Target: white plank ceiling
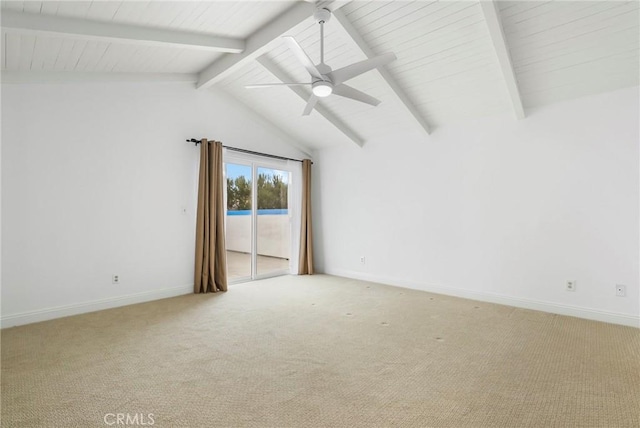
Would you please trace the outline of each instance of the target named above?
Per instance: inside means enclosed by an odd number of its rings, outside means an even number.
[[[507,2],[500,4],[503,27],[508,39],[521,93],[526,106],[540,106],[566,99],[638,85],[640,37],[639,26],[639,3],[635,1],[622,2],[606,1],[582,1],[578,2]]]
[[[2,63],[3,81],[54,80],[62,74],[72,80],[98,74],[104,80],[134,73],[138,80],[167,75],[198,83],[201,91],[211,87],[228,93],[307,147],[320,148],[336,144],[365,143],[378,135],[392,135],[406,129],[425,131],[446,124],[484,116],[507,113],[515,115],[513,100],[521,101],[525,111],[534,108],[569,99],[639,85],[640,37],[639,1],[500,1],[491,6],[498,17],[497,29],[487,16],[487,6],[477,1],[445,1],[425,0],[403,1],[340,1],[323,3],[341,15],[362,40],[358,43],[334,16],[325,26],[325,62],[335,69],[366,59],[366,51],[377,55],[393,51],[397,57],[382,74],[374,70],[349,81],[350,85],[383,101],[377,108],[333,95],[320,101],[322,112],[315,111],[305,118],[301,114],[306,102],[289,88],[246,89],[244,85],[279,81],[267,68],[274,66],[293,81],[309,82],[309,75],[281,41],[281,34],[293,35],[316,63],[319,59],[319,27],[311,17],[314,5],[291,1],[156,1],[2,1],[2,13],[15,18],[40,16],[64,24],[71,19],[89,29],[110,23],[115,32],[122,26],[139,30],[163,30],[170,38],[180,33],[226,38],[245,43],[249,53],[245,55],[166,43],[152,44],[131,40],[98,38],[88,35],[37,31],[2,22]],[[217,78],[215,68],[233,70]],[[498,54],[500,46],[507,51],[506,60]],[[515,90],[509,87],[509,73],[515,80]]]
[[[239,1],[233,2],[210,1],[206,2],[183,1],[2,1],[2,10],[33,14],[48,15],[101,22],[107,22],[165,29],[205,33],[244,39],[275,16],[291,6],[292,1],[246,2]],[[5,51],[2,64],[3,70],[16,71],[53,71],[110,72],[197,73],[222,55],[218,53],[170,47],[154,47],[132,44],[103,42],[45,35],[37,35],[3,30],[3,44]]]

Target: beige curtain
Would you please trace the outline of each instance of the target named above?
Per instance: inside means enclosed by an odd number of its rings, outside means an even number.
[[[203,139],[201,143],[196,236],[194,292],[201,293],[227,291],[227,277],[224,218],[222,143]]]
[[[302,198],[301,223],[300,246],[298,275],[310,274],[314,274],[313,259],[313,247],[312,224],[311,199],[311,167],[312,163],[308,158],[302,161]]]

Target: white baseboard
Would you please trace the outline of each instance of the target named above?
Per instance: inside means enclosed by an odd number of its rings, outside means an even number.
[[[495,293],[481,292],[458,288],[440,287],[417,282],[385,277],[359,272],[337,269],[324,269],[326,274],[378,283],[480,301],[501,304],[520,308],[536,310],[551,313],[640,328],[640,317],[629,315],[553,303],[528,299],[516,298]],[[0,327],[4,328],[27,324],[117,307],[193,293],[193,285],[188,285],[139,293],[76,304],[43,309],[4,316],[0,318]]]
[[[394,286],[459,297],[474,300],[499,304],[551,313],[622,325],[640,328],[640,316],[635,316],[592,309],[521,298],[512,297],[495,293],[481,292],[457,288],[435,286],[428,284],[394,278],[384,277],[360,272],[337,269],[324,269],[325,274],[361,280]]]
[[[184,286],[161,289],[92,301],[69,305],[47,308],[4,316],[0,317],[0,327],[5,328],[48,320],[91,312],[145,302],[182,295],[193,293],[193,285]]]

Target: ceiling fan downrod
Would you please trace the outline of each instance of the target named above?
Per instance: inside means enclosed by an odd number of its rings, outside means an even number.
[[[331,11],[326,8],[317,8],[314,14],[314,19],[319,23],[320,27],[320,64],[324,64],[324,24],[329,21],[331,15]]]

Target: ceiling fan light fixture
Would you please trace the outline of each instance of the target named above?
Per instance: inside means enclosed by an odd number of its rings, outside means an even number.
[[[315,96],[323,98],[329,96],[333,91],[333,86],[330,82],[324,81],[318,81],[320,82],[315,82],[312,86],[312,91]]]

